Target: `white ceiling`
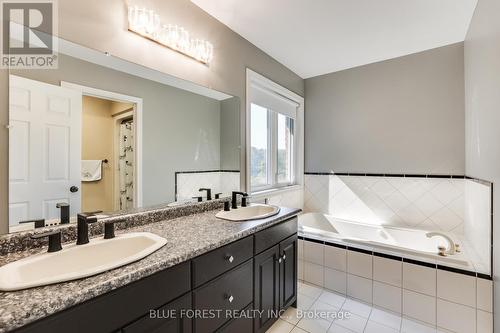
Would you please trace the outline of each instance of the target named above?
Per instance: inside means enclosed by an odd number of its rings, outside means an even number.
[[[464,40],[477,0],[190,0],[195,4],[302,77],[307,78],[405,55],[454,43]]]

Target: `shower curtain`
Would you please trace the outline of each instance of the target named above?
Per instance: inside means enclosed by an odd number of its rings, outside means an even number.
[[[119,177],[120,205],[120,209],[124,209],[133,208],[133,200],[134,176],[133,172],[134,168],[134,149],[133,145],[134,141],[133,135],[134,131],[133,119],[129,119],[122,122],[120,126],[119,151]]]

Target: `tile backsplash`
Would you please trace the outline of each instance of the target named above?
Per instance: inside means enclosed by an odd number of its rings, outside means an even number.
[[[452,232],[456,234],[463,234],[465,211],[464,207],[465,187],[466,179],[411,177],[362,176],[314,175],[305,174],[304,201],[304,211],[310,211],[327,213],[338,218],[372,224],[405,227]]]
[[[492,208],[491,210],[492,194],[491,185],[480,182],[470,180],[466,180],[464,197],[465,199],[464,214],[464,233],[465,237],[473,251],[476,259],[475,265],[481,270],[489,270],[491,257]]]
[[[180,172],[176,174],[176,199],[179,201],[190,199],[195,196],[204,195],[204,193],[200,193],[198,190],[203,187],[212,189],[212,194],[219,193],[229,194],[233,191],[240,189],[240,171],[223,171],[209,171],[185,172]]]

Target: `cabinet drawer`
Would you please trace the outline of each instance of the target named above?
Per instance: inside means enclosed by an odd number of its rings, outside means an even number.
[[[198,257],[192,260],[193,286],[197,287],[246,261],[252,257],[253,253],[253,240],[251,236],[232,243],[220,248]]]
[[[193,292],[193,305],[195,310],[210,310],[213,315],[213,319],[208,317],[202,318],[196,318],[194,322],[194,331],[198,333],[212,332],[224,324],[231,317],[226,317],[225,310],[240,310],[244,308],[252,302],[253,294],[253,260],[248,260],[247,262],[223,275],[215,280],[199,288]]]
[[[257,254],[275,245],[286,238],[291,236],[297,233],[297,217],[294,217],[281,223],[259,232],[255,234],[255,238],[254,253]]]
[[[123,328],[121,332],[126,333],[192,333],[192,320],[186,316],[182,316],[182,310],[187,310],[191,308],[191,293],[189,293],[163,306],[155,312],[153,317],[149,312],[147,315],[133,323]]]
[[[219,329],[218,328],[217,333],[253,333],[253,318],[247,317],[235,318],[229,322]],[[242,311],[252,311],[253,304],[252,304]]]

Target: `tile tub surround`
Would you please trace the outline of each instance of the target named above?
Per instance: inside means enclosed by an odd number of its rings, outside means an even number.
[[[465,253],[479,272],[491,272],[492,197],[494,188],[489,182],[464,176],[412,175],[337,174],[321,173],[306,173],[304,192],[304,212],[321,212],[337,218],[371,224],[409,228],[433,231],[446,231],[460,241]]]
[[[448,330],[424,323],[392,311],[381,308],[375,305],[370,305],[335,292],[303,282],[298,282],[298,302],[297,309],[289,308],[281,317],[266,333],[270,333],[355,333],[449,333],[454,331]],[[468,333],[493,333],[491,314],[480,310],[477,314],[477,328],[465,325],[464,329],[469,329]],[[349,318],[339,319],[307,318],[300,313],[310,313],[314,311],[337,312],[351,313]],[[459,325],[463,324],[459,319],[454,322]]]
[[[95,236],[102,235],[104,228],[104,222],[109,221],[116,221],[115,229],[120,230],[165,220],[173,219],[184,216],[201,213],[209,211],[223,208],[223,203],[230,200],[230,197],[216,200],[208,201],[200,203],[189,203],[178,206],[171,207],[166,204],[120,211],[109,213],[102,213],[109,216],[89,225],[89,236]],[[62,234],[62,242],[65,243],[75,241],[77,231],[76,224],[72,224],[62,225],[40,228],[36,230],[13,233],[0,236],[0,255],[5,255],[14,252],[23,251],[47,246],[48,242],[47,238],[36,240],[29,238],[34,232],[39,233],[56,230],[60,230]]]
[[[343,219],[368,223],[416,228],[428,230],[440,230],[457,234],[463,234],[467,217],[465,213],[466,199],[475,200],[473,195],[466,196],[466,183],[476,183],[475,181],[462,176],[375,175],[306,173],[305,178],[304,201],[304,212],[321,212]],[[485,218],[474,223],[489,226],[491,210],[487,208],[491,203],[489,196],[486,203],[471,203],[484,211],[476,212],[475,218]],[[486,189],[486,194],[490,189],[489,184],[483,182],[482,186]]]
[[[182,200],[191,199],[196,196],[205,195],[205,193],[198,192],[199,188],[212,188],[212,196],[216,193],[229,193],[234,190],[238,190],[240,187],[240,171],[236,170],[206,170],[204,171],[183,171],[175,172],[175,198],[178,200]]]
[[[0,292],[0,332],[5,332],[69,307],[170,267],[271,226],[297,214],[300,210],[288,208],[281,208],[280,213],[267,219],[235,223],[215,218],[216,211],[211,211],[158,222],[132,228],[128,230],[117,232],[151,232],[166,238],[168,243],[162,248],[142,260],[107,272],[83,279],[41,287],[13,292]],[[32,249],[28,251],[13,253],[6,256],[0,256],[0,266],[40,251]]]
[[[302,237],[299,241],[299,279],[366,303],[424,323],[438,329],[459,333],[492,333],[492,313],[493,281],[487,277],[470,272],[455,270],[433,264],[415,261],[385,254],[373,254],[365,250],[348,248],[339,244],[326,243]]]

